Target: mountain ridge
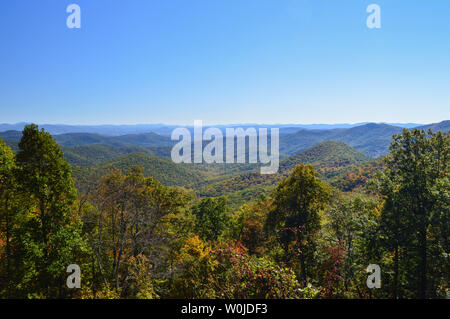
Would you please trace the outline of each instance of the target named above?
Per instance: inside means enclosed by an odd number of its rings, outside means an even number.
[[[296,165],[301,164],[312,164],[318,172],[319,176],[326,181],[330,181],[341,175],[345,172],[350,171],[360,165],[363,165],[370,162],[370,157],[347,145],[341,142],[329,141],[325,141],[282,160],[281,161],[278,173],[271,175],[264,175],[260,174],[258,168],[251,172],[236,175],[224,180],[220,180],[201,187],[199,192],[200,196],[209,197],[219,196],[221,194],[225,194],[230,197],[230,202],[237,207],[246,200],[253,198],[262,194],[270,192],[277,184],[281,179],[288,177]]]
[[[109,136],[117,136],[131,134],[137,134],[153,132],[162,135],[169,136],[174,128],[181,127],[192,128],[192,125],[188,125],[152,124],[118,125],[112,125],[108,124],[100,125],[79,125],[57,124],[45,124],[39,124],[39,127],[43,128],[53,135],[72,133],[91,133]],[[208,125],[203,127],[212,127],[223,128],[228,127],[265,127],[269,128],[276,127],[280,128],[284,132],[289,133],[293,130],[306,129],[313,129],[326,130],[340,128],[350,128],[366,124],[371,122],[360,122],[352,124],[348,123],[324,124],[326,123],[308,124],[299,124],[289,123],[267,124],[247,123],[237,124],[215,125]],[[25,125],[32,124],[25,122],[13,123],[15,124],[4,123],[0,123],[0,132],[13,131],[22,131]],[[411,128],[426,125],[417,123],[388,123],[400,127]]]
[[[393,134],[398,134],[402,132],[403,128],[387,124],[367,123],[366,124],[349,128],[338,128],[327,130],[314,130],[302,129],[291,131],[294,128],[286,128],[288,133],[280,134],[280,155],[283,157],[292,155],[304,150],[317,144],[327,141],[333,141],[342,142],[356,149],[373,158],[377,158],[386,154],[388,150]],[[106,136],[94,133],[69,133],[54,135],[53,136],[59,145],[69,147],[95,145],[108,145],[124,149],[123,155],[130,152],[125,148],[141,147],[152,148],[151,152],[143,149],[137,150],[146,153],[161,155],[166,157],[171,153],[166,149],[173,146],[176,141],[172,141],[168,136],[160,135],[151,131],[150,133],[134,134],[128,134],[117,136]],[[0,132],[0,137],[10,146],[17,151],[17,143],[21,137],[21,131],[11,131]],[[441,122],[418,127],[424,129],[440,130],[447,133],[450,129],[450,121],[446,120]]]

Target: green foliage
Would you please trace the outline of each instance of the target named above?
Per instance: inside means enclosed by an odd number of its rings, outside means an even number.
[[[148,154],[142,153],[132,153],[119,157],[95,167],[85,167],[77,166],[74,170],[74,175],[77,182],[77,185],[82,192],[88,191],[92,185],[92,181],[96,181],[103,176],[105,176],[112,171],[117,170],[124,172],[134,167],[138,166],[143,168],[143,174],[146,176],[151,176],[157,179],[166,186],[186,186],[198,182],[202,179],[202,175],[195,172],[182,165],[178,165],[174,163],[169,159],[162,158]]]
[[[381,256],[378,251],[379,234],[378,230],[380,209],[378,201],[372,198],[361,195],[346,197],[341,196],[334,199],[332,204],[326,210],[324,216],[324,223],[321,243],[322,247],[321,251],[326,253],[319,257],[322,261],[316,275],[325,291],[324,296],[346,298],[356,295],[360,298],[367,297],[370,293],[365,284],[366,275],[365,268],[370,264],[378,264]]]
[[[232,224],[230,237],[242,243],[246,247],[249,254],[252,255],[262,256],[267,248],[268,240],[264,228],[265,223],[269,212],[273,209],[272,204],[272,199],[262,196],[259,200],[245,204],[237,211],[232,215]]]
[[[263,175],[257,170],[248,173],[244,173],[225,179],[208,183],[200,189],[199,194],[204,197],[216,197],[225,194],[230,198],[230,206],[237,208],[244,203],[255,198],[262,194],[266,195],[270,194],[281,180],[288,177],[296,165],[301,164],[312,164],[319,174],[319,177],[326,181],[334,181],[335,184],[341,182],[344,174],[350,170],[365,164],[369,161],[369,157],[350,147],[342,143],[336,142],[324,142],[281,160],[280,165],[279,172],[271,175]],[[365,183],[361,181],[361,186]]]
[[[352,165],[338,173],[338,175],[334,177],[329,181],[331,185],[335,187],[344,192],[361,191],[371,179],[375,176],[377,172],[384,170],[384,158],[379,158],[369,162],[357,165]]]
[[[16,168],[14,155],[10,148],[0,139],[0,262],[0,279],[0,296],[10,296],[12,287],[10,279],[13,275],[12,266],[12,255],[13,249],[11,241],[13,235],[14,227],[17,217],[15,213],[17,208],[17,198],[16,194],[17,188],[16,180],[14,175]]]
[[[136,167],[128,171],[125,175],[118,171],[113,172],[102,178],[97,188],[90,199],[94,205],[83,214],[84,223],[91,228],[87,231],[98,267],[97,272],[92,276],[99,279],[106,287],[113,288],[121,297],[137,298],[157,295],[153,290],[153,283],[145,278],[166,270],[169,253],[165,257],[163,244],[168,245],[167,238],[170,238],[170,230],[176,227],[175,218],[183,218],[189,197],[183,191],[173,188],[166,187],[151,177],[145,178],[141,169]],[[170,219],[173,226],[167,227],[167,219]]]
[[[227,199],[224,197],[220,197],[216,199],[212,198],[207,198],[202,200],[196,205],[192,207],[192,212],[195,217],[195,224],[194,229],[201,239],[207,241],[213,241],[218,239],[230,225],[230,213],[227,206]]]
[[[11,243],[14,249],[10,256],[15,268],[14,281],[14,290],[9,293],[21,297],[31,295],[35,297],[64,297],[71,293],[66,289],[64,280],[66,267],[76,261],[81,264],[86,253],[86,245],[81,234],[82,222],[73,210],[76,197],[76,192],[71,175],[71,168],[64,158],[62,151],[49,134],[39,130],[34,124],[25,127],[22,138],[19,144],[20,149],[16,157],[17,167],[14,172],[17,183],[17,197],[26,198],[21,209],[16,216]]]
[[[287,267],[283,267],[263,257],[249,256],[245,248],[238,243],[230,244],[219,243],[214,251],[214,255],[218,262],[217,270],[215,276],[218,282],[217,285],[220,298],[249,298],[290,299],[303,297],[300,289],[300,285],[293,270]]]
[[[95,144],[90,145],[76,146],[63,146],[62,149],[67,160],[71,165],[90,166],[97,166],[121,156],[132,153],[137,153],[137,152],[160,156],[170,156],[170,148],[166,147],[147,148],[138,146],[119,145]]]
[[[425,132],[421,130],[404,131],[403,134],[394,136],[390,149],[391,153],[386,160],[386,169],[378,178],[375,185],[385,201],[381,217],[381,231],[385,240],[383,246],[387,255],[392,256],[391,262],[387,260],[387,265],[392,271],[392,276],[388,277],[386,281],[392,297],[414,297],[419,298],[445,296],[445,289],[449,282],[447,256],[449,251],[448,243],[449,235],[448,228],[450,213],[448,198],[450,183],[448,178],[449,170],[448,164],[450,139],[448,134]]]
[[[215,283],[214,272],[218,264],[212,255],[212,250],[209,244],[201,240],[197,235],[188,239],[176,257],[176,268],[179,269],[173,279],[171,290],[171,296],[181,298],[214,298],[218,296],[215,288]]]
[[[296,257],[300,260],[301,278],[304,285],[306,285],[310,271],[313,267],[315,258],[314,253],[316,246],[317,236],[321,226],[319,211],[323,209],[328,201],[330,196],[330,191],[329,187],[317,177],[317,173],[311,165],[298,165],[294,170],[292,175],[279,184],[274,194],[274,208],[270,213],[267,219],[266,224],[267,229],[273,233],[277,233],[285,251],[285,260],[291,260]]]
[[[202,241],[196,236],[187,241],[185,246],[181,249],[178,260],[178,267],[180,271],[173,281],[173,294],[178,297],[185,298],[284,298],[316,297],[316,295],[301,290],[295,275],[291,269],[278,266],[264,258],[249,257],[245,248],[238,243],[226,244],[220,241],[214,246]]]
[[[328,141],[316,145],[306,150],[289,157],[282,161],[280,166],[282,171],[291,171],[298,163],[308,164],[312,164],[322,177],[327,178],[332,177],[335,170],[346,166],[367,162],[370,158],[366,155],[343,143]]]

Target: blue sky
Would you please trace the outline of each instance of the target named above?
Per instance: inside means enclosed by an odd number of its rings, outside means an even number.
[[[204,124],[251,123],[350,123],[370,121],[430,123],[450,119],[450,0],[383,1],[335,0],[118,0],[45,0],[1,0],[0,8],[0,123],[22,122],[74,124],[125,124],[146,123],[193,124],[194,119],[203,120]],[[66,25],[66,6],[74,2],[81,7],[82,29],[68,29]],[[380,4],[382,29],[368,29],[366,7],[372,3]]]

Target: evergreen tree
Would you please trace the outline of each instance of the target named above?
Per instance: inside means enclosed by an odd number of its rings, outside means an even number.
[[[85,243],[81,236],[82,224],[79,216],[74,213],[74,205],[76,198],[76,191],[71,174],[71,168],[65,159],[62,151],[50,134],[39,130],[36,125],[29,125],[24,128],[17,156],[17,177],[22,193],[27,195],[32,202],[32,208],[24,222],[20,227],[17,240],[20,243],[24,267],[19,287],[28,293],[28,296],[41,297],[64,297],[69,293],[66,289],[67,266],[71,264],[80,264],[85,247]]]
[[[446,276],[442,277],[445,269],[436,269],[436,265],[445,268],[447,263],[445,259],[448,254],[448,222],[450,215],[448,200],[450,185],[448,177],[448,171],[449,137],[440,132],[434,133],[416,129],[410,131],[405,129],[401,135],[394,135],[390,148],[391,152],[386,161],[386,169],[383,176],[379,178],[380,191],[385,200],[381,221],[382,230],[385,237],[384,246],[388,251],[394,251],[394,276],[392,284],[392,294],[393,298],[402,297],[415,297],[422,298],[433,297],[441,293],[438,288],[445,286]]]

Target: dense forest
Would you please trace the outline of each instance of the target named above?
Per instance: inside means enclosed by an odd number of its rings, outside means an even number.
[[[171,143],[156,134],[101,138],[95,135],[90,136],[96,144],[73,143],[74,135],[52,135],[34,125],[27,125],[20,135],[10,132],[0,138],[0,298],[332,298],[450,298],[449,284],[450,194],[449,165],[450,133],[439,131],[436,127],[400,130],[384,125],[368,130],[360,127],[322,132],[301,130],[288,135],[280,145],[284,155],[277,174],[265,176],[258,174],[253,165],[233,165],[174,164],[167,156]],[[73,264],[81,267],[81,289],[69,289],[66,283],[68,266]],[[381,288],[367,288],[367,267],[371,264],[379,265],[381,270]],[[368,142],[368,136],[374,134],[377,143]],[[82,133],[74,138],[87,139]]]

